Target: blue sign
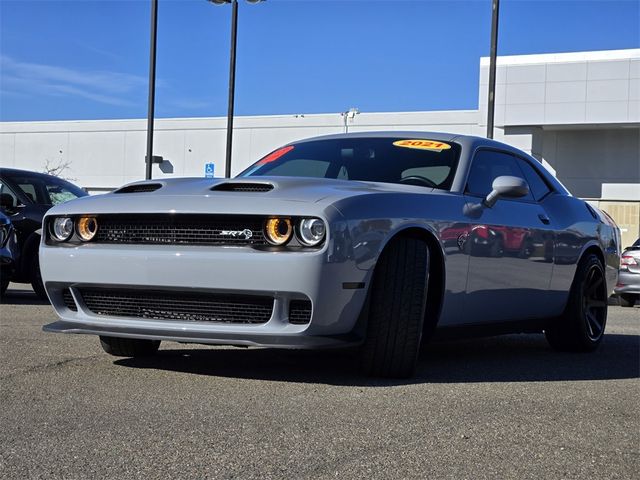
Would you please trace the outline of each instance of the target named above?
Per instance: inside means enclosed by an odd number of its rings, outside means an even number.
[[[214,163],[206,163],[205,166],[205,177],[208,178],[213,178],[214,176]]]

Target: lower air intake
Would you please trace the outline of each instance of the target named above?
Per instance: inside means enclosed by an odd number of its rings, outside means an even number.
[[[93,314],[106,316],[193,322],[209,322],[243,324],[264,324],[271,318],[274,302],[273,298],[260,296],[175,292],[119,290],[96,288],[81,288],[79,291],[86,306]]]
[[[289,315],[289,323],[294,324],[307,324],[311,321],[312,306],[310,300],[294,300],[290,302]]]
[[[65,288],[62,292],[63,300],[64,303],[67,308],[73,311],[77,311],[77,306],[74,300],[70,290],[69,288]]]

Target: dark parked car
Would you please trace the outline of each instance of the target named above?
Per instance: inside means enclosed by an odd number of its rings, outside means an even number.
[[[11,221],[16,232],[19,255],[10,278],[11,282],[26,283],[31,283],[35,292],[42,298],[47,298],[41,279],[38,256],[42,219],[47,210],[53,206],[79,197],[88,196],[85,191],[69,182],[50,175],[28,171],[4,168],[0,168],[0,209]],[[5,278],[3,274],[2,280],[4,288]]]
[[[18,256],[16,241],[15,231],[9,218],[0,212],[0,296],[3,295],[7,288],[14,271],[15,266]]]
[[[640,237],[630,246],[625,249],[622,255],[621,260],[619,278],[614,291],[619,297],[620,305],[624,307],[633,307],[640,298]]]

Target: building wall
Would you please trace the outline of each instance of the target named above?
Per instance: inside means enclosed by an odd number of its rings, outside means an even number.
[[[609,214],[616,222],[620,229],[622,247],[625,248],[633,244],[640,236],[640,202],[620,201],[607,201],[602,200],[598,201],[588,202],[603,210]]]
[[[573,194],[582,198],[604,198],[612,200],[633,200],[640,201],[640,128],[545,129],[539,128],[533,131],[534,154],[551,165],[555,171],[557,176]]]
[[[640,122],[640,49],[532,55],[506,56],[497,58],[495,102],[495,121],[498,126],[540,125],[624,124]],[[488,93],[489,59],[483,56],[480,62],[479,106],[481,124],[486,124],[486,109]]]
[[[0,166],[12,167],[43,171],[47,165],[53,166],[69,163],[63,176],[90,190],[111,189],[132,181],[143,179],[145,174],[144,158],[146,153],[146,120],[110,120],[106,121],[44,122],[0,122]],[[339,114],[238,117],[235,122],[233,147],[232,174],[236,174],[252,163],[277,147],[292,141],[314,136],[348,131],[395,130],[441,131],[465,134],[479,134],[477,111],[453,111],[449,112],[363,113],[347,121]],[[164,157],[163,165],[154,165],[153,178],[161,178],[167,176],[203,176],[205,163],[215,163],[215,176],[224,176],[226,118],[204,118],[200,119],[161,119],[156,121],[154,140],[154,154]],[[513,134],[511,141],[521,147],[530,150],[531,142],[530,135]]]

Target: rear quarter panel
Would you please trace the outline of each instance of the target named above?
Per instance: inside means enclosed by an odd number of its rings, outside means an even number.
[[[600,251],[604,260],[608,292],[612,291],[617,279],[620,255],[615,225],[611,224],[594,209],[590,209],[584,201],[571,196],[559,195],[552,195],[543,201],[543,206],[551,219],[556,231],[556,240],[554,266],[549,295],[561,300],[560,304],[565,306],[576,271],[578,263],[588,248],[595,247]]]

